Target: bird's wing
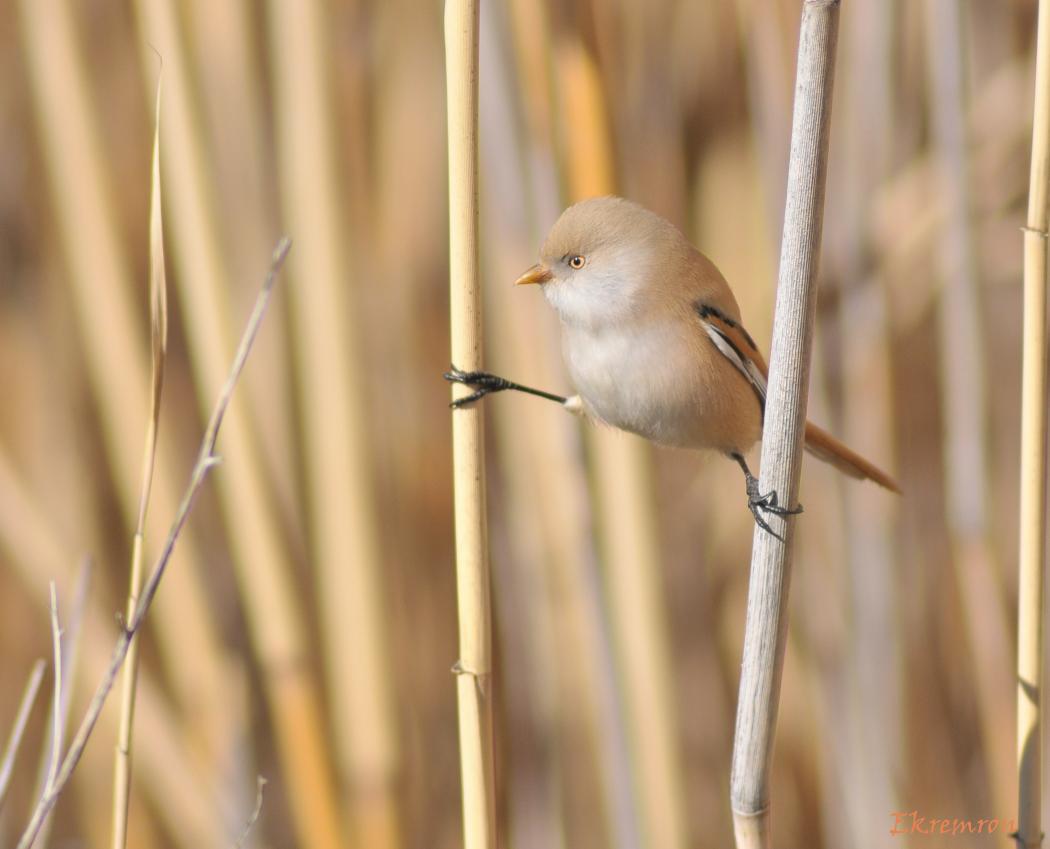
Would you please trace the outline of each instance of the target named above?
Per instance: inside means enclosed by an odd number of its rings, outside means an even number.
[[[701,302],[696,305],[696,311],[707,334],[721,354],[746,378],[753,388],[764,411],[768,372],[766,363],[750,335],[737,321],[716,307]]]
[[[767,365],[750,336],[738,322],[720,310],[702,302],[697,304],[696,309],[705,330],[717,348],[730,363],[741,372],[755,390],[764,414],[768,373]],[[823,430],[810,422],[805,423],[805,447],[812,454],[850,476],[861,479],[867,478],[894,492],[900,493],[899,486],[890,476]]]

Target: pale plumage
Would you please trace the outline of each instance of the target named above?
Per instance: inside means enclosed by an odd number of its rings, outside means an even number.
[[[761,437],[768,368],[759,350],[742,325],[739,307],[728,284],[713,263],[692,246],[676,226],[636,204],[614,196],[589,199],[568,208],[551,229],[541,251],[540,261],[515,282],[538,285],[561,319],[565,360],[580,400],[564,399],[483,373],[450,372],[446,378],[474,387],[475,394],[454,402],[454,406],[473,402],[489,392],[512,388],[558,400],[608,424],[670,446],[717,450],[735,459],[745,472],[750,506],[760,526],[769,529],[758,511],[786,514],[773,493],[761,495],[742,455]],[[806,447],[814,455],[853,477],[868,478],[891,490],[899,491],[890,477],[825,432],[807,422]]]
[[[761,427],[761,406],[748,379],[726,359],[709,337],[699,310],[707,306],[737,324],[740,311],[730,288],[716,267],[689,243],[677,228],[644,208],[620,198],[604,197],[584,201],[567,209],[553,227],[541,251],[542,265],[553,274],[542,290],[562,321],[566,364],[586,410],[603,421],[666,445],[744,452],[759,438]],[[584,258],[583,268],[573,269],[567,261],[575,256]]]

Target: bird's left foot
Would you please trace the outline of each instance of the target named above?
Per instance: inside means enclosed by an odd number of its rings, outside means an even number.
[[[475,390],[472,394],[454,400],[449,404],[453,409],[457,409],[468,406],[488,394],[512,388],[513,384],[509,381],[496,375],[480,371],[463,371],[452,364],[449,371],[443,374],[444,379],[452,383],[459,383]]]

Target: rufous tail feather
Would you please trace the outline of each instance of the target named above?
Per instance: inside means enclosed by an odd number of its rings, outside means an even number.
[[[868,479],[891,491],[899,494],[901,491],[897,483],[888,475],[822,429],[807,421],[805,432],[805,448],[814,456],[853,478]]]

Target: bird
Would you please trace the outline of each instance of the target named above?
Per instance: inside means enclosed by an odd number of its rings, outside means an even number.
[[[444,378],[475,390],[451,402],[454,408],[465,407],[494,392],[514,390],[545,398],[596,421],[669,447],[713,450],[735,461],[744,472],[749,511],[760,528],[780,538],[767,522],[766,515],[790,516],[801,512],[801,506],[784,505],[775,491],[762,494],[744,456],[761,437],[768,373],[766,361],[743,324],[737,300],[720,270],[670,221],[634,202],[613,195],[586,199],[567,208],[552,227],[540,251],[540,260],[517,279],[515,285],[538,285],[561,321],[564,360],[577,394],[568,397],[526,386],[487,372],[459,370],[453,363]],[[850,477],[870,480],[890,491],[901,492],[893,478],[815,424],[805,423],[805,449]]]

